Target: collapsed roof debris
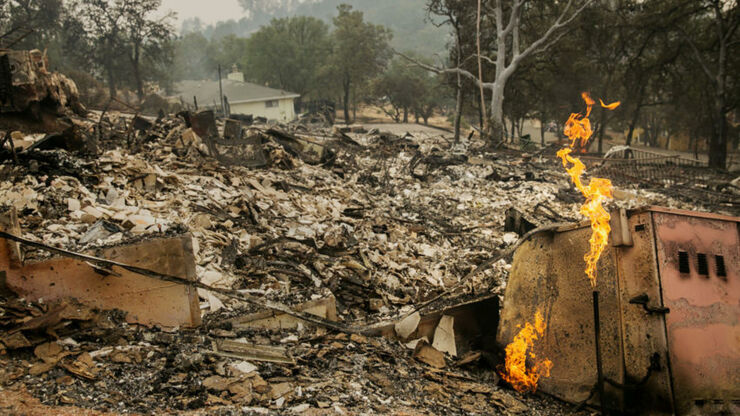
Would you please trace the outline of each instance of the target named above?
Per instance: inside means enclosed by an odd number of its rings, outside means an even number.
[[[118,412],[158,413],[167,410],[218,408],[327,413],[511,413],[572,414],[573,406],[546,397],[521,395],[501,385],[493,368],[502,361],[495,342],[498,310],[510,269],[510,255],[534,230],[549,229],[577,220],[580,201],[554,157],[554,148],[534,154],[503,150],[494,154],[459,143],[455,148],[441,135],[413,131],[403,136],[371,129],[339,129],[305,118],[290,125],[269,125],[251,120],[218,120],[207,112],[151,119],[112,112],[72,118],[71,136],[86,146],[69,146],[70,140],[43,141],[44,135],[4,132],[17,146],[0,148],[0,203],[4,212],[17,211],[17,225],[5,226],[4,249],[24,266],[61,260],[89,271],[87,278],[115,282],[124,272],[170,284],[175,281],[197,290],[202,325],[132,319],[132,312],[119,305],[117,311],[79,295],[75,302],[62,276],[68,266],[61,268],[45,294],[31,290],[18,297],[19,286],[30,285],[11,270],[0,269],[0,387],[20,396],[27,392],[48,406],[68,405]],[[736,215],[737,197],[731,185],[715,189],[724,198],[698,201],[682,197],[669,187],[649,188],[615,189],[616,205],[625,208],[656,204],[685,209],[705,208]],[[189,274],[150,248],[140,256],[115,257],[124,247],[156,247],[164,241],[185,241],[183,255],[192,257],[194,283],[181,280]],[[51,299],[49,291],[70,294]]]
[[[37,49],[31,50],[13,50],[0,48],[0,114],[4,114],[3,123],[10,121],[12,126],[14,119],[10,116],[20,113],[28,113],[37,121],[42,121],[45,115],[55,116],[70,111],[82,116],[87,112],[80,102],[76,84],[64,75],[57,72],[53,72],[48,69],[48,59],[45,53]]]

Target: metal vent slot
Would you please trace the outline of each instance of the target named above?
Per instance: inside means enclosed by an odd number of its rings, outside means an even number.
[[[698,273],[700,275],[707,276],[709,275],[707,259],[706,254],[702,253],[697,253]]]
[[[727,277],[724,259],[722,255],[715,255],[716,269],[716,275],[719,277]]]
[[[679,269],[680,273],[685,274],[691,273],[690,272],[689,261],[689,257],[687,252],[683,251],[679,251],[678,253],[679,261]]]

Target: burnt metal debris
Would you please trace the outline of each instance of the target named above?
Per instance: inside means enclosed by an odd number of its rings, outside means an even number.
[[[540,233],[522,245],[515,255],[506,291],[499,330],[499,343],[508,343],[517,329],[513,326],[536,309],[543,309],[548,325],[537,352],[556,363],[549,378],[541,379],[540,390],[573,402],[592,401],[611,413],[688,414],[715,414],[738,411],[740,360],[733,334],[737,333],[740,313],[740,291],[737,285],[740,267],[740,217],[736,217],[657,207],[613,212],[611,242],[599,263],[599,280],[593,296],[594,313],[592,317],[588,300],[591,289],[582,273],[585,263],[573,255],[586,250],[589,231],[586,224],[563,227],[552,233]]]
[[[738,205],[737,199],[730,198],[721,190],[736,177],[729,173],[713,171],[707,168],[707,163],[673,154],[666,154],[623,146],[616,146],[603,157],[584,157],[584,161],[589,162],[594,165],[594,174],[611,179],[616,183],[623,184],[641,183],[650,186],[662,187],[688,193],[698,199],[707,198],[718,204]]]

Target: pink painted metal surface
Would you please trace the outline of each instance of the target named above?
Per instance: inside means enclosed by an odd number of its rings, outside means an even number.
[[[619,292],[621,335],[625,380],[629,383],[639,383],[649,374],[648,378],[637,388],[631,388],[625,396],[625,408],[630,409],[649,409],[651,415],[674,415],[673,400],[667,342],[665,330],[665,316],[661,314],[649,314],[641,305],[631,304],[630,300],[641,295],[648,295],[650,307],[662,307],[659,275],[657,271],[653,226],[650,212],[643,211],[631,214],[627,222],[627,230],[630,234],[631,246],[614,247]],[[654,356],[658,357],[661,367],[660,371],[649,371]],[[614,240],[617,228],[613,228],[611,236]],[[623,236],[618,236],[619,240],[624,240]]]
[[[613,236],[600,261],[598,286],[601,296],[602,356],[606,378],[624,387],[623,394],[608,390],[606,404],[612,409],[651,415],[740,414],[740,235],[738,229],[740,218],[657,207],[647,207],[626,213],[614,229],[620,231],[619,239]],[[589,295],[591,289],[576,277],[583,274],[583,265],[575,255],[587,250],[588,230],[575,224],[552,233],[540,233],[521,245],[515,254],[504,300],[497,340],[502,347],[510,341],[519,324],[541,307],[548,323],[547,331],[538,344],[538,354],[550,358],[554,364],[550,377],[540,379],[540,390],[577,403],[587,397],[595,382],[593,331]]]
[[[695,413],[706,414],[724,411],[734,415],[740,410],[737,406],[740,400],[740,286],[740,246],[737,217],[712,218],[705,216],[691,216],[659,210],[651,210],[656,236],[656,250],[664,305],[671,310],[666,316],[666,328],[676,409],[679,414]]]

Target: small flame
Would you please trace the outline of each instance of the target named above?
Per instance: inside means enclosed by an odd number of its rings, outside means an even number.
[[[590,240],[590,250],[584,257],[587,266],[585,271],[593,288],[596,284],[596,265],[602,253],[608,242],[608,237],[610,230],[610,216],[603,206],[603,203],[612,198],[612,186],[610,180],[602,178],[592,178],[587,187],[582,183],[581,176],[585,170],[585,166],[578,158],[570,156],[577,141],[584,150],[593,132],[588,118],[595,102],[588,93],[584,92],[582,97],[587,107],[585,115],[578,113],[571,114],[565,126],[564,132],[571,141],[570,147],[562,149],[556,155],[561,158],[563,165],[570,176],[577,189],[586,197],[586,201],[579,211],[589,218],[591,223],[592,233]],[[619,101],[607,104],[600,100],[601,107],[612,110],[620,105]]]
[[[599,102],[600,102],[602,107],[606,108],[608,110],[613,110],[618,107],[620,106],[618,105],[623,103],[620,101],[614,101],[613,103],[609,104],[604,104],[604,103],[599,97]]]
[[[541,376],[549,377],[551,369],[553,365],[549,359],[537,360],[536,354],[532,350],[534,341],[543,335],[546,328],[546,324],[540,311],[538,310],[535,315],[535,325],[527,322],[506,348],[505,370],[500,372],[502,378],[511,385],[516,390],[520,392],[536,392],[538,381]],[[527,356],[532,364],[530,368],[527,368]]]

